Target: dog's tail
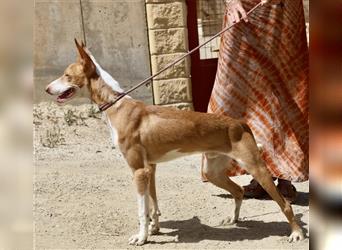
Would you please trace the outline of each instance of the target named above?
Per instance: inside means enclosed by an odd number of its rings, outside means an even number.
[[[241,125],[242,125],[243,129],[252,135],[255,140],[253,133],[251,129],[244,120]],[[261,154],[263,151],[263,145],[260,143],[256,143],[258,148]]]
[[[261,143],[257,143],[257,146],[261,154],[263,151],[263,145]]]

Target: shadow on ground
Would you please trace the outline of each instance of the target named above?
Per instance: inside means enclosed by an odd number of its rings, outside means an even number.
[[[290,235],[290,228],[288,222],[266,222],[254,220],[241,221],[236,224],[237,225],[212,227],[201,223],[200,219],[198,217],[194,217],[187,220],[161,222],[161,228],[175,229],[175,231],[164,233],[160,233],[161,235],[172,236],[178,236],[178,241],[181,243],[197,243],[204,240],[223,241],[232,241],[255,240],[259,240],[273,236],[281,236],[285,237]],[[150,241],[151,244],[159,244],[174,243],[173,239],[169,241],[159,242]],[[301,221],[302,214],[298,214],[297,219],[302,227],[306,224]],[[304,228],[304,234],[307,235],[307,230]]]
[[[309,206],[309,193],[303,192],[297,192],[297,199],[295,203],[292,205],[305,206]],[[229,194],[221,194],[217,195],[213,195],[217,197],[233,199],[233,197]],[[273,200],[268,196],[264,198],[259,199],[262,200]],[[255,199],[253,198],[246,198],[246,197],[243,199]]]

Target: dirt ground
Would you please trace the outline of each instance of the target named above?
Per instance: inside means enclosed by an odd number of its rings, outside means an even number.
[[[34,107],[34,149],[35,171],[34,194],[35,238],[35,249],[117,249],[136,248],[127,244],[128,238],[138,231],[137,205],[131,173],[119,151],[112,146],[108,129],[104,121],[94,113],[95,109],[90,105],[58,107],[56,104],[42,103]],[[250,199],[243,202],[240,216],[241,220],[235,226],[219,226],[221,221],[227,217],[234,203],[230,195],[208,183],[202,183],[199,175],[200,155],[195,155],[160,165],[157,169],[157,190],[161,213],[161,234],[149,238],[148,243],[140,248],[169,249],[252,249],[309,249],[309,238],[299,243],[287,243],[287,237],[291,232],[284,216],[275,202],[271,200],[260,200]],[[308,238],[309,209],[308,204],[309,183],[294,184],[299,192],[298,204],[293,206],[294,211],[300,221]],[[249,182],[250,176],[233,177],[237,183],[242,185]]]

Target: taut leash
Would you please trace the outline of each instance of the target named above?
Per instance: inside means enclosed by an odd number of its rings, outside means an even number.
[[[128,90],[120,94],[117,98],[117,99],[112,102],[103,104],[99,106],[99,112],[105,111],[106,110],[112,106],[124,97],[133,91],[145,84],[151,81],[151,80],[165,71],[178,63],[188,56],[192,54],[213,40],[218,37],[225,32],[232,28],[236,25],[241,22],[241,18],[238,22],[232,24],[232,25],[228,26],[212,37],[209,40],[198,46],[193,49],[180,57],[173,62],[169,64],[159,71],[136,85]],[[262,0],[257,4],[250,10],[245,14],[248,16],[254,12],[257,8],[261,6],[266,2],[268,1]]]

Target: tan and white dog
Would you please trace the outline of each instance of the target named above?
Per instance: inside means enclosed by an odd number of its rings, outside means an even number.
[[[291,206],[278,191],[261,157],[251,130],[246,123],[226,116],[188,111],[182,111],[171,108],[156,106],[148,106],[141,102],[126,96],[106,111],[114,143],[118,146],[132,171],[137,190],[140,228],[138,234],[132,236],[129,240],[129,244],[141,245],[145,243],[149,234],[156,234],[159,230],[159,213],[155,184],[155,172],[156,164],[194,153],[204,153],[208,160],[204,170],[205,175],[211,183],[231,193],[235,200],[235,206],[230,217],[226,221],[233,224],[238,220],[240,208],[244,194],[243,188],[236,184],[227,177],[224,163],[230,158],[235,160],[252,175],[278,204],[288,220],[292,230],[289,241],[303,240],[303,233],[294,216]],[[68,66],[61,77],[49,84],[46,88],[47,93],[58,96],[56,101],[63,103],[71,98],[80,88],[85,88],[89,91],[91,100],[99,105],[114,101],[119,94],[123,92],[118,83],[105,71],[101,67],[84,45],[79,45],[75,39],[79,55],[77,62]],[[150,200],[152,206],[150,210],[149,206]]]

